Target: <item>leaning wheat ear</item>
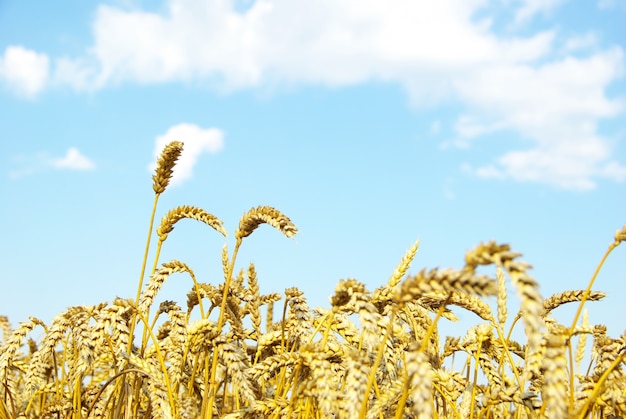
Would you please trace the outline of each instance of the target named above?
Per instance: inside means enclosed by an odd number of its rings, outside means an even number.
[[[223,227],[220,219],[200,208],[187,205],[183,205],[170,210],[163,218],[159,226],[156,231],[159,237],[151,274],[152,275],[156,270],[163,242],[167,239],[169,233],[174,230],[174,225],[180,220],[185,218],[194,219],[208,225],[224,236],[227,236],[227,232]]]
[[[236,232],[235,236],[238,241],[245,237],[249,236],[259,225],[266,223],[280,231],[287,237],[291,238],[297,233],[297,229],[290,219],[282,213],[274,208],[267,206],[259,206],[248,211],[242,218]]]
[[[157,229],[157,233],[160,241],[164,241],[172,230],[173,231],[175,224],[182,219],[187,218],[194,219],[210,226],[224,236],[228,235],[222,225],[222,221],[215,216],[197,207],[187,205],[183,205],[170,210],[163,218],[160,225]]]

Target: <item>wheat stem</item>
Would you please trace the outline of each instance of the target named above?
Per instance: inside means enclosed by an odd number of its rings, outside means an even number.
[[[568,335],[570,339],[581,314],[583,309],[583,307],[588,298],[594,283],[603,265],[607,259],[609,255],[621,242],[617,240],[612,243],[609,246],[603,257],[597,267],[584,293],[577,310],[569,330]]]
[[[229,290],[237,254],[242,242],[242,238],[238,237],[233,252],[226,277],[224,287],[220,310],[220,313],[217,326],[218,331],[221,331],[225,321],[225,313]],[[207,416],[212,418],[213,403],[217,390],[216,376],[218,359],[218,354],[215,348],[213,355],[211,366],[211,375],[209,383],[209,402]]]
[[[359,418],[364,419],[366,416],[369,394],[375,383],[376,374],[384,353],[386,343],[393,331],[393,323],[396,312],[396,307],[394,306],[390,314],[388,323],[384,334],[381,339],[374,363],[371,367],[369,372],[367,384],[364,390],[363,399],[360,411]]]
[[[584,419],[586,417],[590,404],[594,402],[596,398],[600,395],[600,391],[608,377],[622,362],[626,357],[626,351],[622,351],[620,354],[603,373],[595,384],[593,388],[593,392],[587,399],[584,404],[579,411],[577,415],[580,419]]]

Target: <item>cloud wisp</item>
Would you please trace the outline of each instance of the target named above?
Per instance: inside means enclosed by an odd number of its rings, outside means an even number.
[[[94,162],[85,156],[75,147],[70,147],[65,156],[61,158],[52,159],[50,162],[53,167],[57,169],[61,169],[81,171],[92,170],[96,167]]]
[[[77,147],[69,147],[64,157],[54,157],[46,152],[40,152],[35,155],[25,156],[13,156],[13,161],[22,167],[9,171],[9,177],[13,179],[17,179],[38,173],[50,170],[77,171],[88,171],[95,170],[96,166],[95,162],[81,153]]]
[[[182,123],[170,127],[164,134],[159,136],[155,139],[154,156],[154,161],[150,164],[148,168],[151,173],[155,170],[157,160],[166,145],[173,141],[179,141],[184,143],[184,149],[174,168],[170,185],[175,186],[180,185],[193,177],[193,170],[199,157],[205,153],[217,153],[223,148],[224,142],[223,137],[225,136],[221,130],[214,128],[203,129],[194,124],[186,123]]]
[[[223,91],[264,86],[314,84],[338,87],[376,81],[402,85],[415,107],[460,103],[462,109],[454,124],[456,143],[467,147],[482,134],[513,131],[530,142],[525,150],[515,150],[479,164],[469,172],[481,177],[495,177],[546,183],[562,188],[584,190],[594,188],[598,179],[623,180],[624,165],[610,158],[612,142],[598,133],[599,121],[616,117],[624,111],[623,99],[609,97],[606,90],[623,76],[624,52],[621,46],[599,47],[597,34],[560,38],[557,23],[551,28],[531,25],[538,15],[548,22],[557,15],[561,0],[524,0],[512,3],[508,18],[494,4],[480,0],[443,0],[432,2],[393,0],[393,8],[387,3],[350,0],[257,0],[242,11],[232,3],[219,0],[167,0],[164,13],[125,9],[108,5],[98,6],[93,25],[93,43],[85,56],[74,59],[63,58],[55,61],[53,77],[48,76],[47,57],[22,51],[20,60],[47,68],[36,76],[13,77],[24,91],[36,94],[48,80],[80,90],[99,89],[122,83],[152,84],[175,81],[208,83]],[[496,15],[510,29],[503,34],[496,30]],[[590,147],[599,151],[588,156],[585,150]]]

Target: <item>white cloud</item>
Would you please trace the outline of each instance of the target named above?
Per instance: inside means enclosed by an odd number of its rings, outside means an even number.
[[[61,158],[56,158],[51,160],[50,162],[53,167],[59,169],[75,170],[82,171],[87,170],[91,170],[95,169],[95,163],[85,156],[75,147],[70,147],[65,156]]]
[[[204,153],[215,153],[219,151],[223,148],[223,132],[215,128],[204,129],[192,124],[186,123],[182,123],[170,127],[165,134],[158,136],[155,141],[154,156],[155,160],[150,164],[149,169],[152,173],[156,167],[156,161],[166,145],[173,141],[179,141],[184,143],[183,151],[175,166],[173,175],[170,185],[174,186],[179,185],[193,176],[193,170],[200,155]]]
[[[151,83],[175,80],[184,81],[200,78],[211,79],[228,88],[255,86],[264,83],[290,83],[299,82],[335,85],[353,84],[375,79],[399,82],[416,91],[429,90],[433,78],[444,79],[443,86],[435,86],[435,90],[446,91],[445,78],[451,71],[492,60],[495,56],[503,54],[508,59],[528,59],[543,54],[549,42],[545,37],[522,39],[499,40],[489,32],[489,21],[472,21],[473,14],[486,5],[486,0],[441,0],[434,2],[417,2],[410,0],[394,0],[390,3],[374,1],[338,0],[321,0],[313,3],[305,0],[258,0],[244,11],[237,11],[231,2],[220,0],[169,0],[167,13],[163,15],[140,11],[126,11],[110,6],[99,6],[94,25],[95,44],[90,49],[99,65],[99,71],[94,81],[98,85],[128,81]],[[428,99],[430,95],[421,95],[421,99]]]
[[[484,135],[489,134],[504,128],[503,122],[498,122],[486,123],[472,116],[466,115],[461,115],[456,122],[454,128],[458,135],[458,137],[455,141],[455,145],[460,148],[468,148],[470,144],[470,139],[476,138]]]
[[[608,151],[605,147],[605,143],[599,140],[592,144],[586,138],[584,142],[572,145],[572,142],[564,142],[544,151],[538,148],[520,151],[511,151],[499,158],[497,164],[480,167],[471,171],[483,178],[511,178],[517,181],[527,182],[527,181],[548,183],[561,188],[576,190],[589,190],[597,187],[593,177],[607,178],[617,181],[624,181],[626,177],[626,167],[612,161],[605,162]],[[566,149],[558,149],[562,146]]]
[[[622,47],[600,50],[594,31],[561,41],[557,30],[546,26],[563,0],[514,0],[504,6],[485,0],[440,0],[434,1],[390,0],[386,2],[371,0],[257,0],[240,8],[228,0],[168,0],[162,13],[104,5],[98,6],[93,24],[94,42],[86,56],[55,60],[54,81],[84,91],[121,83],[149,84],[175,81],[208,83],[220,89],[229,90],[262,86],[280,86],[301,83],[341,86],[377,81],[399,84],[408,92],[412,105],[431,106],[451,99],[466,107],[453,126],[458,137],[449,143],[470,148],[475,137],[512,131],[528,142],[528,148],[499,156],[484,164],[487,172],[511,179],[530,180],[581,189],[592,187],[595,178],[621,179],[621,164],[611,161],[609,141],[597,132],[600,121],[618,116],[625,108],[619,99],[606,96],[607,88],[623,75],[624,55]],[[589,157],[567,151],[585,143],[603,145],[610,153]],[[536,29],[527,24],[540,15],[544,29]],[[495,26],[508,28],[505,35],[496,33]],[[587,162],[573,169],[571,164],[580,160]],[[497,8],[510,7],[505,13],[493,12]],[[510,22],[501,21],[508,12]]]
[[[13,162],[21,167],[9,170],[9,178],[16,179],[51,170],[51,169],[58,170],[86,171],[95,169],[96,165],[92,160],[85,156],[75,147],[70,147],[64,157],[53,157],[47,152],[40,152],[33,155],[18,155],[12,156]]]
[[[25,48],[20,46],[10,46],[5,49],[3,56],[0,56],[0,78],[8,88],[20,95],[27,97],[34,97],[44,89],[49,78],[49,60],[48,56]]]
[[[500,177],[523,181],[546,182],[563,188],[584,190],[596,187],[593,178],[607,178],[617,181],[624,180],[625,167],[610,159],[611,143],[597,134],[597,123],[600,119],[614,117],[624,111],[623,100],[607,98],[604,91],[608,83],[620,76],[623,71],[623,53],[618,47],[583,59],[568,58],[533,67],[524,64],[497,66],[486,68],[457,81],[457,90],[472,110],[458,119],[456,129],[460,141],[468,142],[484,133],[508,129],[530,140],[530,149],[509,152],[498,158],[496,165],[490,164],[475,171],[477,175],[487,178]]]

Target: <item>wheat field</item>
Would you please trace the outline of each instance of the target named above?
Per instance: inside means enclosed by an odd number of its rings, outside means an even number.
[[[194,219],[227,236],[220,219],[200,208],[185,205],[169,210],[154,230],[158,198],[167,188],[184,144],[175,141],[164,148],[153,177],[154,202],[136,298],[119,298],[93,306],[70,306],[47,324],[33,317],[13,328],[8,318],[0,315],[2,334],[0,358],[0,419],[11,418],[520,418],[621,418],[626,416],[626,332],[615,338],[607,335],[605,326],[588,324],[585,303],[603,299],[606,294],[592,289],[596,277],[608,255],[626,239],[626,225],[618,231],[585,290],[566,290],[544,299],[536,282],[528,273],[529,267],[509,245],[493,242],[481,243],[466,253],[463,269],[425,269],[411,275],[408,271],[420,244],[412,244],[386,281],[372,291],[355,279],[343,279],[336,286],[328,308],[310,308],[302,291],[293,286],[281,294],[261,294],[255,265],[236,268],[239,246],[263,223],[291,238],[298,230],[289,218],[274,207],[260,206],[245,213],[237,226],[233,251],[224,246],[222,254],[223,283],[202,283],[182,260],[159,261],[160,249],[180,219]],[[153,305],[162,286],[174,272],[189,277],[190,290],[182,302],[166,301]],[[451,308],[472,312],[477,324],[459,336],[439,336],[438,323],[457,319]],[[550,315],[554,309],[569,302],[579,306],[570,324],[560,324]],[[147,258],[155,230],[156,252],[151,267]],[[38,343],[28,336],[37,328],[45,333]],[[520,303],[518,312],[508,312],[512,298]],[[518,295],[506,294],[509,280]],[[511,339],[518,329],[525,342]]]

